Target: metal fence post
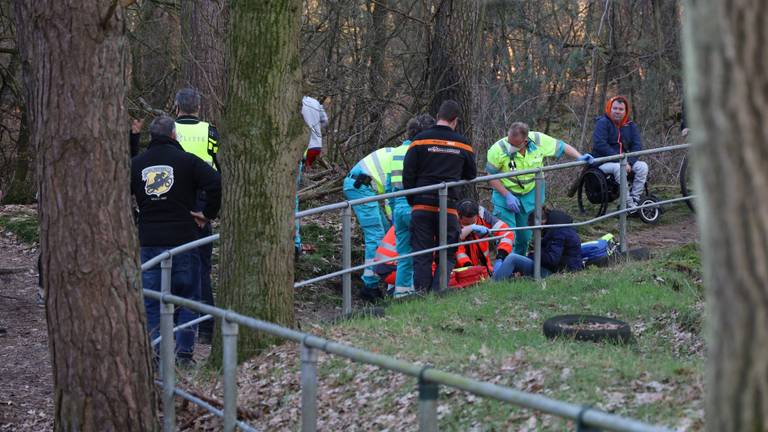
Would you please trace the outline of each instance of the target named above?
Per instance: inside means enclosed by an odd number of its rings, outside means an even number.
[[[317,430],[317,389],[318,385],[317,378],[317,372],[318,350],[310,347],[302,343],[300,348],[301,370],[301,376],[300,380],[301,388],[301,432],[313,432]]]
[[[351,231],[352,209],[349,205],[342,210],[342,245],[343,249],[342,260],[343,269],[346,270],[351,267]],[[352,288],[351,277],[351,273],[345,273],[342,277],[343,311],[342,309],[342,314],[350,314],[352,311],[351,286]]]
[[[543,171],[539,170],[536,174],[535,179],[535,225],[541,225],[542,221],[543,191],[544,183],[544,178]],[[536,228],[534,231],[534,279],[537,281],[541,280],[541,228]]]
[[[176,379],[175,378],[175,339],[173,330],[174,324],[174,304],[161,300],[160,305],[160,324],[161,344],[160,348],[161,372],[163,383],[162,401],[163,403],[163,430],[167,432],[175,431],[175,410],[174,391]],[[161,261],[161,294],[171,294],[172,260],[172,256]]]
[[[237,382],[236,378],[237,370],[237,352],[238,324],[222,318],[223,354],[223,381],[224,403],[223,413],[224,431],[230,432],[235,430],[237,418]]]
[[[439,191],[439,245],[444,247],[447,243],[447,214],[448,192],[448,186],[443,186]],[[441,249],[439,252],[439,288],[441,292],[448,289],[447,257],[448,249]]]
[[[625,154],[620,160],[620,209],[622,212],[619,217],[619,233],[620,251],[622,254],[626,254],[628,249],[626,239],[627,215],[625,211],[627,207],[626,203],[628,190],[627,179],[627,158]]]
[[[420,432],[438,432],[437,403],[439,389],[437,384],[420,379],[418,385],[419,398],[418,419]]]

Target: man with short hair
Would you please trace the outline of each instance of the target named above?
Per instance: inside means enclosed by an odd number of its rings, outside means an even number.
[[[455,131],[461,114],[459,104],[452,100],[447,100],[442,103],[438,112],[436,125],[423,131],[414,137],[405,156],[403,168],[403,186],[408,189],[454,181],[475,179],[477,173],[473,149],[469,140]],[[411,219],[411,243],[414,253],[438,246],[439,230],[439,200],[437,191],[408,195],[407,199],[412,208]],[[433,254],[423,254],[414,257],[414,287],[417,292],[440,292],[439,281],[441,267],[445,267],[449,275],[454,266],[456,247],[447,250],[447,262],[440,262],[433,278],[432,269],[434,261]],[[459,235],[459,222],[455,206],[458,199],[459,190],[448,189],[447,244],[457,243]]]
[[[495,259],[492,263],[490,256],[490,242],[482,242],[459,246],[456,255],[457,260],[456,267],[476,266],[481,265],[486,267],[490,275],[494,274],[500,267],[504,259],[512,252],[515,239],[515,231],[499,231],[493,232],[493,230],[505,230],[510,227],[500,219],[492,215],[489,211],[472,199],[463,199],[456,205],[461,226],[460,241],[467,241],[478,240],[484,237],[504,236],[500,239],[493,242],[498,244]]]
[[[131,170],[131,192],[135,197],[139,210],[138,227],[141,250],[141,263],[145,262],[169,249],[198,239],[198,227],[205,224],[217,215],[221,201],[221,180],[217,172],[200,158],[184,150],[176,139],[175,121],[167,115],[155,119],[150,126],[151,140],[146,151],[132,159]],[[198,251],[190,251],[173,256],[171,287],[172,294],[196,301],[200,299],[200,267]],[[192,326],[176,332],[177,359],[181,362],[192,362],[196,328]],[[159,335],[160,309],[158,300],[145,298],[145,303],[149,332],[152,340]],[[143,288],[157,291],[161,291],[161,270],[158,265],[142,273]],[[176,321],[177,326],[197,318],[197,313],[185,308],[179,308]],[[195,211],[200,189],[206,193],[206,202],[201,212]]]
[[[583,155],[573,147],[562,141],[540,132],[531,131],[526,123],[516,122],[510,126],[507,137],[500,139],[490,147],[487,153],[486,171],[490,174],[494,174],[526,170],[543,167],[545,157],[554,157],[558,159],[564,154],[574,159],[589,162],[594,158],[588,153]],[[516,176],[489,181],[492,189],[493,214],[502,220],[511,227],[528,227],[528,217],[535,209],[535,173]],[[530,229],[516,232],[514,252],[525,256],[532,233]],[[543,206],[545,191],[541,190]]]
[[[630,106],[625,96],[615,96],[608,100],[605,106],[604,114],[597,118],[592,140],[594,157],[603,157],[638,151],[642,150],[641,136],[636,124],[630,120]],[[631,209],[639,204],[640,196],[643,192],[648,173],[648,165],[636,157],[629,157],[626,166],[627,174],[633,174],[632,184],[627,197],[627,208]],[[620,162],[603,162],[598,168],[603,172],[611,175],[618,182],[620,178]]]
[[[201,103],[201,95],[195,88],[183,88],[176,93],[175,104],[177,113],[176,122],[176,131],[179,143],[185,151],[192,153],[219,171],[220,167],[216,157],[219,147],[219,134],[216,127],[199,119],[199,114]],[[210,243],[197,248],[200,259],[201,297],[202,301],[211,306],[215,306],[213,294],[211,277],[213,244]],[[211,344],[214,327],[214,319],[201,322],[198,329],[200,342],[204,344]],[[201,239],[212,234],[211,223],[207,223],[199,229],[198,234]],[[205,206],[206,196],[202,191],[199,195],[195,210],[200,212]]]

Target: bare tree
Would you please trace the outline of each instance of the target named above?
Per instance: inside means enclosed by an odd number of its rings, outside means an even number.
[[[215,124],[220,122],[226,97],[226,75],[225,64],[227,27],[228,23],[228,1],[222,0],[208,0],[206,1],[183,1],[181,7],[182,51],[184,62],[184,70],[182,84],[191,86],[199,90],[202,94],[204,103],[200,114],[201,118],[209,120]]]
[[[128,63],[123,8],[110,0],[69,1],[47,0],[17,0],[15,7],[25,78],[31,142],[39,154],[37,166],[41,183],[41,243],[47,320],[55,390],[55,428],[61,431],[94,430],[156,430],[158,426],[144,310],[141,293],[136,237],[133,231],[128,193],[129,174],[127,116],[125,105]]]
[[[686,90],[694,147],[692,153],[698,190],[702,194],[697,203],[697,214],[700,223],[709,319],[707,368],[706,427],[709,431],[764,431],[768,426],[768,352],[765,348],[768,341],[768,202],[766,195],[768,152],[764,114],[768,106],[768,75],[764,63],[768,35],[762,31],[744,31],[744,29],[764,29],[768,23],[768,11],[762,1],[705,0],[688,2],[685,7],[684,28]]]
[[[222,242],[220,299],[223,306],[272,322],[290,326],[294,325],[293,302],[293,213],[295,194],[295,167],[307,142],[301,115],[299,43],[301,0],[285,0],[273,2],[235,2],[231,4],[231,23],[229,39],[230,61],[227,110],[224,116],[224,127],[227,131],[221,151],[224,188],[221,232]],[[251,355],[265,342],[263,334],[244,331],[238,346],[241,359]]]

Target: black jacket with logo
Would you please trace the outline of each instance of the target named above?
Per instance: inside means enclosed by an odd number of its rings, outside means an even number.
[[[447,126],[437,125],[418,134],[414,137],[404,159],[403,174],[403,186],[407,189],[453,181],[474,179],[477,174],[473,150],[469,141],[463,136]],[[433,206],[439,206],[438,191],[408,196],[408,201],[411,205],[418,204]],[[449,205],[460,197],[458,188],[450,188],[449,193]]]
[[[140,245],[146,247],[163,247],[176,246],[198,239],[197,225],[190,213],[195,207],[198,191],[206,192],[207,200],[203,213],[209,219],[215,218],[219,210],[221,202],[221,182],[219,174],[203,160],[192,154],[184,151],[178,142],[168,137],[152,138],[146,151],[132,159],[131,172],[131,193],[135,196],[139,211],[139,233]]]

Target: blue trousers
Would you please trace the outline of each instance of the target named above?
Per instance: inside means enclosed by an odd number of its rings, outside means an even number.
[[[352,207],[363,232],[365,245],[365,264],[373,264],[378,246],[389,227],[387,220],[380,207],[379,202],[372,202],[356,205]],[[354,187],[355,179],[346,176],[343,183],[343,192],[346,199],[351,200],[376,196],[376,194],[370,186],[361,185],[359,189]],[[377,288],[379,279],[373,269],[373,265],[365,268],[362,279],[366,288]]]
[[[503,262],[501,267],[493,274],[493,279],[497,281],[512,278],[515,273],[519,273],[523,276],[528,276],[532,277],[534,273],[534,262],[531,258],[513,253],[507,256]],[[552,273],[542,266],[541,269],[541,276],[544,277],[548,276]]]
[[[299,189],[302,175],[303,167],[303,158],[299,163],[298,167],[298,171],[296,185],[295,211],[295,212],[299,212]],[[301,251],[300,221],[301,219],[295,218],[295,233],[294,240],[295,250]]]
[[[528,226],[528,219],[529,215],[533,209],[527,212],[522,210],[518,213],[514,213],[506,207],[506,201],[504,197],[494,190],[492,193],[493,215],[499,218],[511,227],[523,227]],[[532,230],[519,230],[515,232],[515,240],[513,250],[517,255],[527,255],[528,247],[532,234]]]
[[[411,208],[403,197],[402,202],[398,201],[394,204],[393,216],[396,238],[396,250],[398,255],[404,255],[412,252],[410,229],[411,221]],[[405,288],[413,287],[413,258],[402,258],[397,260],[396,287]]]
[[[212,267],[212,257],[213,243],[198,247],[197,250],[199,256],[200,270],[200,298],[203,303],[211,306],[215,306],[212,287],[211,273]],[[200,334],[206,333],[212,335],[214,328],[214,320],[210,319],[200,323],[198,327]],[[199,234],[200,238],[206,237],[212,234],[211,224],[209,222],[206,226],[199,230]]]
[[[171,294],[196,301],[200,301],[200,272],[199,255],[195,249],[172,257]],[[178,357],[191,358],[194,348],[197,326],[192,326],[176,332],[176,352]],[[146,310],[148,330],[152,341],[159,336],[160,324],[160,305],[159,301],[145,297],[144,301]],[[142,288],[159,292],[161,291],[161,267],[158,265],[142,273]],[[198,313],[186,308],[178,307],[175,313],[174,319],[175,327],[198,318]],[[141,261],[143,263],[167,250],[165,247],[140,247]]]

